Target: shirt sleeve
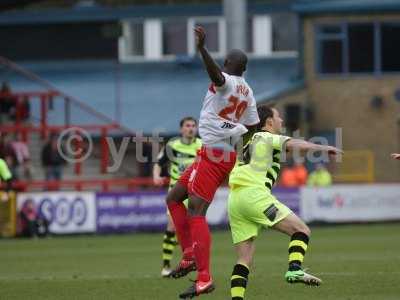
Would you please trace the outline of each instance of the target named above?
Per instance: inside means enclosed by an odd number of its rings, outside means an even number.
[[[157,164],[159,164],[161,166],[165,166],[168,162],[167,147],[169,147],[168,144],[167,145],[163,147],[163,148],[159,153],[157,157]]]
[[[290,137],[281,135],[273,135],[273,148],[277,150],[283,151],[286,142],[291,139]]]
[[[6,163],[3,159],[0,159],[0,176],[3,181],[6,181],[12,178],[12,175]]]
[[[257,124],[260,122],[257,109],[256,102],[252,92],[251,91],[250,98],[251,96],[250,106],[246,109],[243,120],[243,124],[247,126],[252,126]]]
[[[232,76],[223,72],[222,73],[225,79],[225,83],[221,86],[216,86],[215,84],[213,85],[216,91],[220,93],[224,94],[232,90],[234,85],[234,82]]]
[[[266,144],[268,144],[273,147],[272,148],[276,150],[283,151],[285,143],[292,138],[283,135],[273,134],[266,132],[266,134],[264,134],[264,139],[266,142]]]

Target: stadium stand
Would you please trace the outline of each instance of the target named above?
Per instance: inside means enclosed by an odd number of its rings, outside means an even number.
[[[126,109],[121,110],[121,124],[133,130],[141,129],[151,134],[154,130],[162,130],[166,134],[176,134],[176,121],[186,115],[192,115],[197,116],[207,87],[209,83],[199,61],[179,64],[178,62],[164,63],[121,64],[118,71],[115,62],[109,61],[87,61],[23,64],[24,68],[29,69],[40,77],[50,82],[59,89],[82,100],[88,105],[112,119],[115,115],[115,102],[116,84],[120,87],[121,106]],[[266,91],[273,93],[287,88],[296,76],[297,58],[274,58],[272,59],[255,59],[250,61],[247,79],[254,87],[254,91]],[[18,91],[28,91],[36,88],[37,84],[27,80],[14,72],[2,68],[0,76],[12,84],[13,88]],[[81,122],[94,122],[82,110],[71,113],[72,123]],[[55,106],[49,114],[49,122],[53,124],[59,124],[63,117],[59,108]],[[120,76],[119,83],[114,79]]]

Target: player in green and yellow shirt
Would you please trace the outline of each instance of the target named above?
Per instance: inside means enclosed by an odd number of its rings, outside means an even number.
[[[12,186],[12,174],[5,160],[0,158],[0,181],[2,185],[2,187],[0,190],[0,200],[3,201],[8,201],[12,191],[11,192]]]
[[[289,267],[285,277],[288,283],[300,282],[311,285],[319,285],[322,280],[304,271],[301,266],[308,244],[310,233],[308,226],[287,207],[276,199],[272,194],[271,190],[279,175],[281,155],[287,151],[302,150],[326,151],[331,154],[338,154],[342,151],[334,147],[319,145],[281,135],[282,121],[277,110],[266,106],[260,106],[258,110],[260,120],[258,130],[244,148],[242,156],[231,173],[229,178],[230,192],[228,204],[229,218],[233,240],[238,257],[237,263],[234,267],[231,279],[231,291],[232,299],[237,300],[244,299],[249,273],[249,267],[252,262],[255,249],[255,240],[262,227],[270,227],[291,236],[289,247]]]
[[[169,190],[173,187],[187,167],[193,163],[196,156],[197,151],[201,148],[202,144],[201,139],[197,138],[197,121],[192,117],[185,117],[180,122],[180,130],[181,136],[170,140],[168,142],[159,154],[157,162],[153,168],[153,180],[156,185],[160,186],[164,184],[165,178],[161,177],[162,167],[168,165],[168,173],[170,181],[169,186]],[[162,277],[168,277],[171,272],[170,263],[172,259],[175,246],[177,242],[175,234],[175,228],[172,219],[168,213],[168,221],[167,228],[164,235],[162,247],[162,251],[163,267],[161,273]]]

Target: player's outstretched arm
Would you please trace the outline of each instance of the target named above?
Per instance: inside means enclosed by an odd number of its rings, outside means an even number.
[[[199,26],[195,28],[196,41],[197,47],[201,55],[208,74],[212,82],[217,86],[223,86],[225,83],[225,79],[219,66],[218,65],[211,56],[205,46],[205,39],[206,35],[204,29]]]
[[[290,151],[300,150],[301,151],[310,151],[308,150],[315,151],[320,151],[327,152],[332,155],[343,154],[342,150],[332,146],[320,145],[298,139],[291,139],[287,141],[286,145],[286,149]]]
[[[393,159],[400,160],[400,153],[392,153],[391,156]]]

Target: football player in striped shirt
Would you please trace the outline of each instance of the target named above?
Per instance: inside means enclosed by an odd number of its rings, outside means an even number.
[[[260,106],[258,110],[260,121],[257,132],[245,147],[242,156],[231,173],[229,178],[230,192],[228,204],[229,218],[233,241],[238,257],[237,262],[233,269],[231,280],[231,292],[232,300],[240,300],[244,299],[250,268],[255,250],[255,241],[261,227],[269,227],[284,233],[290,237],[289,248],[289,260],[288,270],[285,275],[286,281],[290,283],[299,282],[310,285],[319,285],[322,280],[305,272],[301,266],[309,243],[310,231],[309,227],[287,207],[272,195],[271,190],[279,174],[281,153],[285,151],[301,150],[306,151],[323,151],[333,155],[343,153],[340,149],[330,146],[319,145],[281,135],[282,121],[277,110],[266,106]]]

